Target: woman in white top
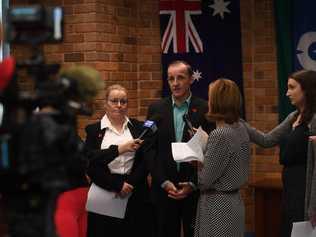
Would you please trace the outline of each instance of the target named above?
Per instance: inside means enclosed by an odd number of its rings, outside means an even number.
[[[147,171],[145,159],[146,143],[138,138],[142,131],[144,130],[142,122],[127,117],[127,108],[128,104],[127,91],[125,88],[119,85],[112,85],[106,90],[105,97],[105,114],[99,122],[87,126],[86,129],[87,136],[86,141],[86,149],[89,162],[88,175],[93,183],[100,188],[115,194],[117,198],[128,198],[128,203],[124,218],[119,218],[88,211],[88,237],[133,236],[148,236],[147,229],[142,226],[146,223],[141,220],[151,219],[147,215],[144,205],[146,192],[146,181]]]

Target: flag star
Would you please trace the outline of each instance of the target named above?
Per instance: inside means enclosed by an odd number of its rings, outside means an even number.
[[[192,76],[194,81],[198,81],[203,77],[201,76],[202,74],[203,73],[198,70],[194,71],[193,70],[193,75]]]
[[[230,13],[230,11],[231,10],[227,9],[227,6],[231,3],[229,2],[224,2],[224,0],[214,0],[214,4],[210,5],[209,6],[209,7],[214,9],[213,16],[217,15],[218,14],[220,15],[221,19],[224,19],[224,12]]]

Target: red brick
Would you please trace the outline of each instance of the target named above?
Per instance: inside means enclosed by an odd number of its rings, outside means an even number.
[[[84,40],[84,35],[82,34],[67,34],[66,36],[65,34],[64,41],[65,43],[70,42],[68,43],[72,43],[83,42]]]
[[[162,83],[161,81],[142,81],[144,82],[140,82],[140,88],[143,89],[155,89],[160,88],[160,87]]]
[[[64,56],[64,61],[67,62],[82,62],[84,59],[84,54],[82,53],[65,53]]]
[[[161,64],[159,63],[160,64],[156,63],[157,64],[152,63],[150,64],[140,64],[139,69],[141,71],[146,71],[144,72],[149,71],[149,72],[156,71],[160,71],[161,69]]]
[[[74,4],[74,12],[75,14],[86,13],[91,13],[89,12],[93,13],[96,12],[97,7],[96,4],[92,3],[88,4]]]
[[[113,62],[98,62],[96,65],[96,69],[98,70],[113,71],[117,71],[118,69],[118,64]]]

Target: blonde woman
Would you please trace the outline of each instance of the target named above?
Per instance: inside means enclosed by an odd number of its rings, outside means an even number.
[[[92,183],[100,188],[112,193],[119,198],[127,198],[129,195],[125,216],[120,218],[89,211],[88,214],[88,237],[102,237],[107,236],[124,237],[128,235],[133,236],[149,236],[147,229],[148,225],[143,226],[146,220],[150,220],[153,218],[147,215],[145,209],[146,181],[147,171],[145,163],[145,153],[146,141],[144,142],[138,138],[143,131],[143,123],[135,119],[129,118],[127,116],[128,103],[127,90],[120,85],[113,85],[108,87],[105,93],[105,114],[99,122],[87,126],[86,129],[87,136],[86,141],[86,147],[89,160],[88,174],[91,179]],[[93,205],[92,201],[88,197],[88,205]]]

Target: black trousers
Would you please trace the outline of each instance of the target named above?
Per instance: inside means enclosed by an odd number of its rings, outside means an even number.
[[[127,224],[125,219],[122,219],[106,216],[88,212],[88,220],[87,237],[112,237],[110,236],[121,237],[126,236],[125,232],[127,228]]]
[[[154,237],[154,230],[153,226],[154,222],[153,209],[152,204],[145,201],[137,202],[131,197],[128,204],[125,218],[121,219],[88,212],[87,237],[124,237],[128,236],[147,237]]]
[[[180,200],[176,200],[169,198],[164,192],[163,196],[158,199],[155,204],[155,212],[157,221],[156,230],[156,237],[181,237],[181,228],[183,228],[184,237],[192,237],[194,234],[194,228],[197,202],[198,200],[198,194],[196,193],[191,194],[190,196],[184,199]]]
[[[290,237],[292,229],[293,222],[304,221],[304,215],[306,178],[306,166],[294,166],[290,167],[284,167],[282,172],[283,190],[282,211],[281,234],[282,237]]]

